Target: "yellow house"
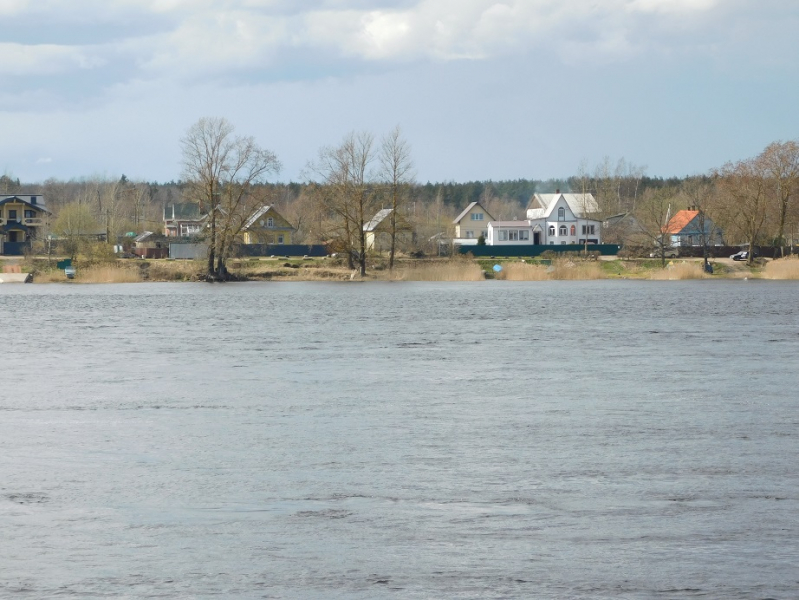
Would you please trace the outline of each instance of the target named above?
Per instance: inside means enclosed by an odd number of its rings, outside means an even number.
[[[39,194],[17,194],[13,195],[0,195],[0,254],[7,255],[22,255],[30,248],[31,242],[43,229],[48,211],[44,206],[43,196]]]
[[[495,220],[479,202],[471,202],[466,208],[453,222],[455,226],[455,238],[466,240],[477,240],[480,236],[487,237],[488,229],[488,222]]]
[[[287,220],[278,213],[274,207],[270,205],[262,208],[255,212],[242,229],[243,244],[267,244],[288,245],[292,244],[292,235],[296,231]]]

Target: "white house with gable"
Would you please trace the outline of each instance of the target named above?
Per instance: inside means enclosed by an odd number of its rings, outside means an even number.
[[[538,245],[601,244],[601,222],[588,216],[599,211],[596,202],[591,194],[535,194],[527,211],[527,221],[489,221],[486,239],[486,245],[521,245],[525,244]]]

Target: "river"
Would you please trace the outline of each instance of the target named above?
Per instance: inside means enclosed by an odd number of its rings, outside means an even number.
[[[4,285],[0,291],[0,314],[6,315],[0,396],[0,598],[790,598],[799,596],[799,374],[799,284],[793,282],[713,280],[676,282],[627,281],[424,283],[300,283],[69,285]]]

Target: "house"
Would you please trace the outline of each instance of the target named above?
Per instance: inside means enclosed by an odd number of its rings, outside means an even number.
[[[674,247],[684,247],[708,245],[723,245],[723,237],[721,229],[714,224],[712,220],[694,206],[687,209],[678,211],[669,221],[665,228],[665,232],[668,236],[670,245]]]
[[[131,253],[141,258],[167,258],[169,255],[169,245],[166,236],[162,236],[150,231],[146,231],[134,238],[134,246]]]
[[[641,224],[631,212],[627,212],[609,216],[602,221],[602,235],[604,243],[609,244],[629,244],[647,246],[651,244],[651,239],[645,232]]]
[[[386,250],[390,249],[391,239],[391,215],[394,211],[390,208],[381,210],[365,225],[363,229],[366,234],[366,244],[367,250]],[[395,243],[398,245],[412,241],[413,235],[413,228],[407,220],[398,213],[396,213],[395,221],[396,235]]]
[[[559,189],[554,193],[541,194],[537,193],[532,196],[527,210],[528,214],[528,219],[538,218],[543,212],[550,213],[552,206],[556,203],[565,201],[565,202],[572,214],[579,218],[588,217],[599,213],[599,208],[595,198],[591,193],[561,193]]]
[[[288,245],[292,244],[292,235],[297,231],[286,219],[280,215],[274,207],[270,205],[258,209],[247,221],[242,229],[243,244],[267,244]]]
[[[478,239],[481,235],[486,239],[488,234],[488,222],[493,221],[493,217],[488,212],[479,202],[471,202],[466,208],[453,222],[455,226],[455,236],[454,243],[462,245],[476,244]]]
[[[571,194],[537,194],[545,208],[536,207],[527,209],[527,220],[519,221],[492,221],[488,223],[488,233],[485,238],[487,245],[552,245],[601,244],[601,222],[584,216],[584,198],[580,198],[580,204],[571,204],[575,200],[566,196],[578,196]],[[573,207],[581,214],[575,214]]]
[[[39,194],[15,194],[13,195],[0,195],[0,254],[7,255],[22,255],[25,251],[30,249],[31,241],[37,238],[45,225],[46,217],[51,213],[44,207],[44,197]]]
[[[199,235],[202,231],[208,215],[201,212],[199,203],[171,203],[165,205],[163,218],[164,224],[164,235],[168,237],[189,237]]]

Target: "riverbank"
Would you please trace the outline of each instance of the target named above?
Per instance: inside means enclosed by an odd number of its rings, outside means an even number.
[[[341,258],[282,258],[231,260],[228,268],[235,281],[344,281],[365,280],[388,281],[477,281],[487,279],[520,281],[619,279],[666,280],[706,279],[738,279],[751,278],[793,280],[799,279],[799,261],[797,257],[775,260],[763,260],[752,266],[726,258],[712,259],[713,274],[705,273],[702,259],[671,259],[664,266],[659,259],[619,259],[615,257],[602,257],[598,260],[587,260],[577,257],[565,257],[549,261],[544,260],[448,258],[418,259],[403,258],[397,261],[393,270],[389,270],[385,260],[377,259],[370,265],[365,279],[349,268]],[[34,283],[131,283],[147,281],[203,281],[205,262],[195,261],[123,259],[97,264],[82,264],[77,260],[75,279],[68,280],[63,270],[57,268],[55,260],[43,258],[4,258],[3,271],[32,273]]]

